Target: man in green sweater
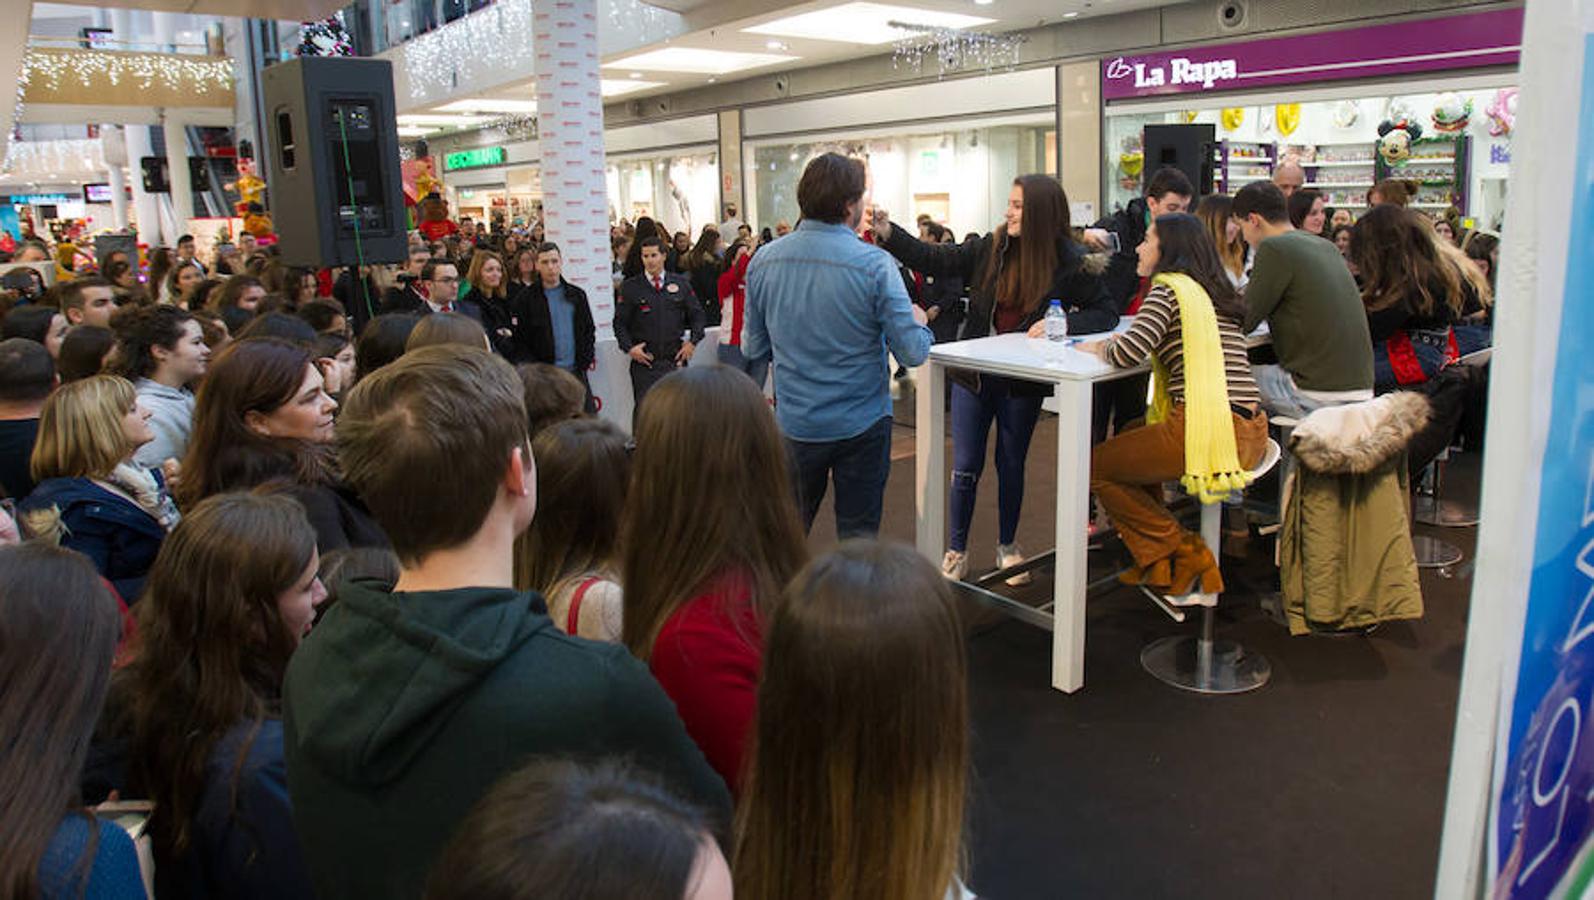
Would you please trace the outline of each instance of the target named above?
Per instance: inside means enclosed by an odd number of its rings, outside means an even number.
[[[1248,311],[1244,328],[1248,333],[1266,320],[1279,364],[1252,367],[1269,415],[1302,418],[1315,409],[1373,398],[1373,368],[1371,339],[1359,289],[1333,242],[1294,229],[1289,220],[1284,193],[1270,181],[1246,184],[1234,197],[1232,212],[1255,256],[1245,295]]]
[[[402,567],[396,585],[358,580],[340,585],[339,600],[292,657],[284,688],[286,759],[295,824],[318,898],[420,898],[433,861],[472,806],[497,780],[534,757],[624,756],[656,773],[724,825],[730,810],[730,795],[686,732],[671,702],[643,666],[620,646],[567,637],[550,622],[541,596],[512,588],[514,539],[530,524],[536,506],[536,481],[519,378],[508,364],[484,350],[451,346],[417,350],[360,382],[347,401],[336,432],[341,469],[389,535]]]

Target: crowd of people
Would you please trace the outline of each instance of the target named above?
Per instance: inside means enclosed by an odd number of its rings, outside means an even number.
[[[892,364],[920,365],[934,342],[1014,333],[1040,339],[1054,303],[1081,349],[1119,367],[1152,361],[1156,383],[1101,393],[1090,484],[1134,563],[1122,578],[1176,597],[1223,586],[1214,552],[1163,508],[1163,482],[1218,498],[1262,457],[1270,415],[1296,415],[1438,380],[1462,352],[1488,344],[1494,238],[1471,234],[1464,248],[1394,197],[1356,219],[1342,248],[1322,199],[1266,181],[1202,198],[1176,169],[1151,172],[1143,198],[1091,227],[1076,227],[1056,178],[1018,177],[995,229],[961,239],[928,220],[910,232],[867,204],[863,163],[827,153],[809,163],[796,190],[802,219],[759,240],[734,211],[693,240],[644,220],[615,230],[616,336],[638,399],[632,433],[591,415],[595,325],[584,289],[563,279],[561,250],[544,235],[476,231],[434,246],[417,237],[402,269],[296,270],[257,246],[198,263],[189,247],[153,253],[149,289],[112,263],[9,308],[0,328],[0,743],[0,891],[15,897],[144,897],[147,872],[117,814],[142,800],[155,897],[362,897],[961,898],[969,747],[963,640],[948,580],[965,578],[974,498],[995,425],[1000,568],[1014,564],[1025,460],[1047,386],[966,372],[952,378],[951,546],[939,571],[908,548],[876,540],[890,472]],[[812,557],[805,535],[832,486],[840,549]],[[725,331],[720,366],[684,367],[712,323]],[[1244,338],[1265,321],[1274,357],[1253,361]]]

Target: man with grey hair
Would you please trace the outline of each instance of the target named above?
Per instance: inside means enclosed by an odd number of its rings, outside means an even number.
[[[1290,157],[1278,163],[1274,171],[1272,180],[1285,196],[1286,200],[1297,191],[1303,188],[1306,179],[1304,169],[1295,157]]]

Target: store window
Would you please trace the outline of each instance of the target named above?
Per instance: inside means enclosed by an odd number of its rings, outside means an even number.
[[[910,221],[925,213],[961,236],[969,232],[986,233],[1003,214],[1012,181],[1019,175],[1040,172],[1056,175],[1056,134],[1052,118],[1043,115],[1022,117],[1009,124],[959,130],[926,130],[920,133],[859,137],[826,137],[800,142],[756,142],[749,145],[746,181],[756,228],[774,228],[778,222],[796,223],[799,217],[795,188],[808,161],[827,151],[863,158],[869,170],[869,204],[887,209],[897,220]]]
[[[1216,131],[1214,190],[1231,194],[1248,181],[1269,179],[1280,159],[1297,159],[1307,171],[1307,186],[1323,192],[1329,206],[1348,209],[1356,216],[1365,210],[1367,189],[1378,179],[1392,177],[1416,181],[1419,190],[1413,206],[1436,216],[1453,206],[1478,227],[1497,231],[1503,214],[1511,153],[1510,116],[1501,114],[1514,89],[1503,85],[1481,89],[1403,93],[1276,105],[1258,105],[1253,98],[1234,98],[1232,105],[1216,106],[1220,98],[1202,98],[1202,107],[1139,113],[1131,106],[1108,109],[1104,141],[1104,179],[1107,209],[1118,209],[1139,194],[1145,173],[1141,131],[1147,124],[1213,124]],[[1408,161],[1393,166],[1377,158],[1378,127],[1384,120],[1403,118],[1417,123],[1424,129]]]
[[[704,225],[718,222],[719,172],[716,150],[707,149],[669,154],[611,158],[606,168],[610,223],[623,219],[634,223],[639,217],[647,216],[665,225],[672,234],[683,231],[695,239]]]

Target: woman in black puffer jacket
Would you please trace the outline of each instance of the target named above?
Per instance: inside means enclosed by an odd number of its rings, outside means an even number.
[[[970,287],[969,311],[962,335],[964,340],[1014,332],[1040,336],[1051,299],[1059,299],[1067,315],[1069,334],[1107,332],[1117,326],[1118,316],[1099,277],[1085,269],[1085,251],[1072,238],[1068,199],[1056,179],[1045,175],[1026,175],[1014,180],[1004,220],[992,234],[957,245],[924,244],[891,223],[885,213],[877,211],[874,222],[876,242],[909,268],[932,276],[963,278]],[[967,536],[991,424],[997,425],[996,461],[999,493],[999,527],[998,568],[1015,564],[1023,558],[1014,542],[1022,502],[1025,458],[1044,398],[1052,393],[1051,385],[996,376],[954,371],[952,397],[953,466],[950,496],[950,536],[942,572],[960,580],[967,572]],[[1021,574],[1009,583],[1023,584],[1029,577]]]

